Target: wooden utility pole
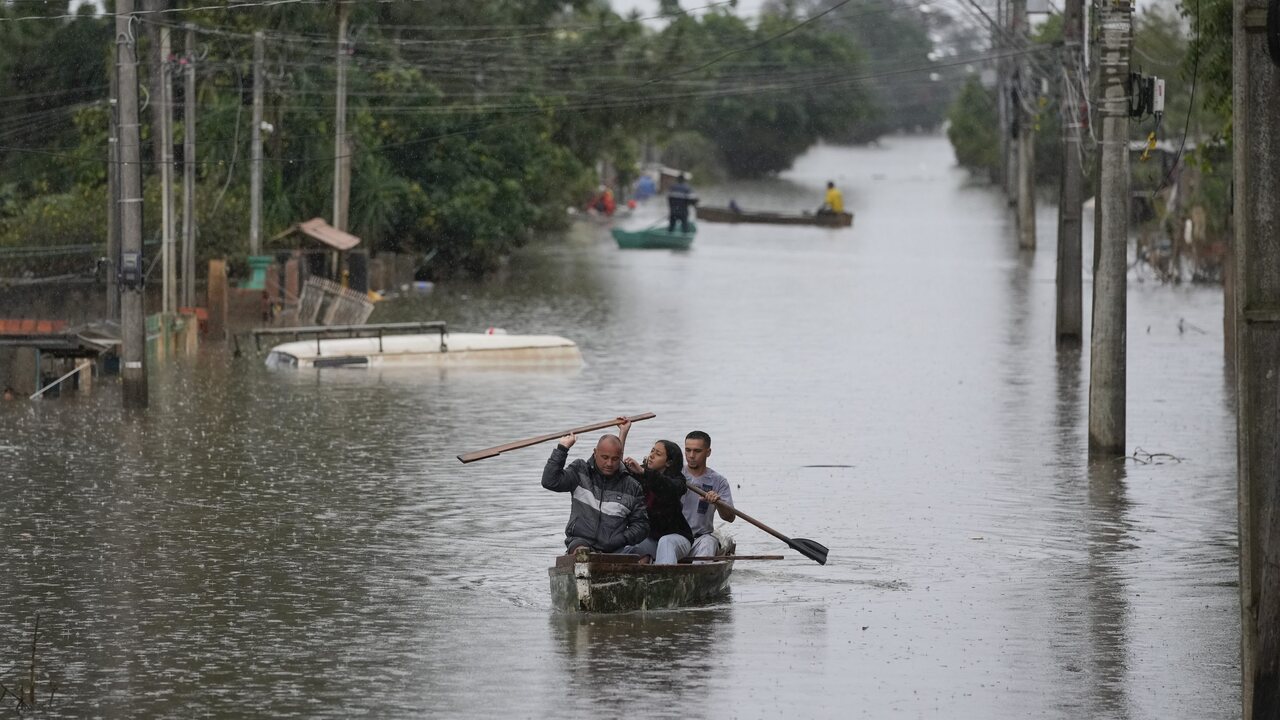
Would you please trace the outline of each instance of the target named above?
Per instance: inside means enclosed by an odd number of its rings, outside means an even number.
[[[249,239],[250,255],[261,255],[262,169],[262,149],[261,128],[263,120],[264,64],[264,35],[262,31],[255,31],[253,38],[254,47],[253,76],[253,104],[251,138],[250,234]]]
[[[1280,58],[1269,57],[1267,35],[1267,3],[1263,0],[1235,0],[1233,13],[1234,243],[1236,397],[1238,418],[1238,468],[1243,720],[1280,719],[1280,510],[1280,360],[1280,210],[1280,104]]]
[[[163,291],[162,312],[169,315],[176,310],[175,258],[173,176],[174,157],[173,152],[172,117],[171,38],[170,28],[161,26],[159,53],[159,93],[153,100],[159,111],[160,124],[155,130],[159,133],[161,184],[162,222],[162,287]]]
[[[121,237],[121,260],[119,265],[122,284],[120,302],[122,334],[121,362],[123,406],[131,408],[145,408],[149,402],[145,364],[145,322],[143,288],[142,235],[142,190],[136,42],[133,16],[134,0],[116,0],[116,29],[119,114],[119,154]]]
[[[196,231],[195,198],[196,162],[195,148],[196,134],[195,99],[196,91],[195,62],[195,40],[193,26],[187,25],[186,30],[185,45],[184,100],[184,132],[182,260],[182,281],[181,306],[192,308],[195,304],[195,239]]]
[[[1027,107],[1031,101],[1033,81],[1028,58],[1025,54],[1018,57],[1012,85],[1012,98],[1015,121],[1015,148],[1017,163],[1015,183],[1016,197],[1016,223],[1019,247],[1023,249],[1034,249],[1036,244],[1034,190],[1034,143],[1035,135],[1033,119]],[[1024,50],[1028,45],[1028,25],[1026,0],[1012,0],[1012,37],[1019,50]]]
[[[347,31],[350,9],[349,3],[339,0],[338,5],[337,87],[336,92],[335,137],[334,204],[333,227],[344,231],[348,229],[348,213],[350,189],[350,146],[346,131],[347,97],[347,65],[349,54]]]
[[[1060,95],[1061,121],[1063,133],[1058,224],[1056,293],[1056,342],[1059,347],[1078,347],[1082,340],[1082,270],[1083,134],[1087,129],[1087,119],[1083,112],[1083,55],[1082,46],[1084,31],[1083,0],[1065,0],[1063,14],[1063,34],[1064,44],[1061,56],[1063,75]]]
[[[1129,115],[1128,81],[1132,40],[1132,0],[1096,0],[1095,9],[1099,24],[1099,44],[1101,80],[1096,104],[1102,119],[1099,161],[1098,218],[1095,240],[1089,407],[1089,446],[1091,456],[1123,456],[1125,446],[1126,396],[1127,248],[1128,235],[1129,161],[1128,149]]]
[[[109,112],[108,157],[107,173],[108,199],[107,243],[106,254],[106,311],[107,319],[116,321],[120,320],[120,300],[117,274],[120,254],[119,155],[118,151],[119,135],[118,71],[115,46],[111,46],[111,55]]]

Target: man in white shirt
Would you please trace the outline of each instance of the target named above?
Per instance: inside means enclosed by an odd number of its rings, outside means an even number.
[[[695,538],[690,555],[697,557],[706,557],[718,555],[720,551],[719,543],[712,534],[715,510],[725,522],[733,522],[736,516],[731,508],[733,503],[729,483],[723,476],[705,465],[711,451],[711,439],[707,433],[695,429],[687,435],[685,441],[685,464],[684,473],[686,480],[706,493],[705,498],[689,490],[682,498],[683,511]],[[720,506],[714,505],[717,501],[722,502]]]

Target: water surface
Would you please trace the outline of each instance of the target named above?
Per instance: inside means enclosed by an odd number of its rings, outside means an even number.
[[[1238,718],[1234,413],[1222,357],[1221,288],[1130,284],[1128,447],[1175,455],[1157,462],[1086,463],[1088,354],[1054,350],[1054,208],[1041,208],[1039,250],[1019,253],[1003,199],[956,169],[944,138],[909,138],[861,149],[816,148],[781,179],[701,190],[707,201],[782,210],[818,205],[826,180],[837,180],[856,219],[852,230],[702,224],[691,252],[619,251],[595,225],[527,249],[492,283],[441,287],[435,296],[381,307],[374,320],[445,319],[456,329],[564,334],[580,343],[587,364],[580,371],[357,371],[277,373],[217,351],[154,370],[151,409],[138,417],[122,414],[114,387],[80,399],[0,405],[0,682],[14,682],[35,613],[41,613],[41,663],[60,683],[46,717],[353,717],[596,717],[635,711],[656,717]],[[618,414],[657,411],[633,431],[632,455],[698,428],[713,435],[712,466],[731,479],[738,506],[784,532],[827,544],[831,562],[821,567],[791,552],[784,562],[739,563],[730,599],[711,607],[615,617],[569,618],[550,611],[546,570],[561,545],[569,499],[538,486],[547,446],[462,467],[455,454]],[[731,526],[742,553],[778,553],[778,542],[740,521]]]

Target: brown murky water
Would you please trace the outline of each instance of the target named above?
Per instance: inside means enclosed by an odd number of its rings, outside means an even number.
[[[816,205],[828,177],[840,182],[857,217],[852,231],[703,224],[692,252],[621,252],[594,226],[514,258],[505,280],[382,308],[374,320],[445,318],[456,328],[561,333],[581,343],[587,366],[576,372],[435,371],[279,373],[219,354],[156,370],[149,412],[125,418],[111,388],[85,399],[0,406],[0,683],[16,683],[34,614],[41,613],[40,663],[60,684],[46,717],[424,716],[591,717],[636,712],[657,717],[1238,718],[1234,414],[1222,356],[1221,289],[1130,285],[1129,447],[1176,455],[1182,462],[1086,464],[1087,353],[1056,353],[1053,341],[1054,209],[1042,209],[1039,251],[1019,254],[1002,200],[955,169],[945,139],[888,140],[881,149],[815,149],[782,180],[702,190],[707,199],[783,209]],[[455,453],[618,414],[648,410],[660,416],[635,428],[636,446],[703,428],[715,438],[711,465],[731,479],[739,506],[778,529],[831,547],[825,568],[789,552],[785,562],[738,564],[728,602],[685,611],[579,619],[550,612],[546,568],[559,548],[569,501],[537,484],[548,446],[461,467]],[[779,552],[778,543],[741,521],[731,526],[743,553]]]

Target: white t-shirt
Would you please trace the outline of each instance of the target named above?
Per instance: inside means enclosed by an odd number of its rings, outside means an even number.
[[[712,533],[716,507],[696,493],[688,490],[682,498],[683,512],[695,537]],[[700,477],[692,476],[686,467],[684,474],[685,479],[705,491],[715,491],[724,503],[734,506],[728,480],[710,468],[706,468]]]

